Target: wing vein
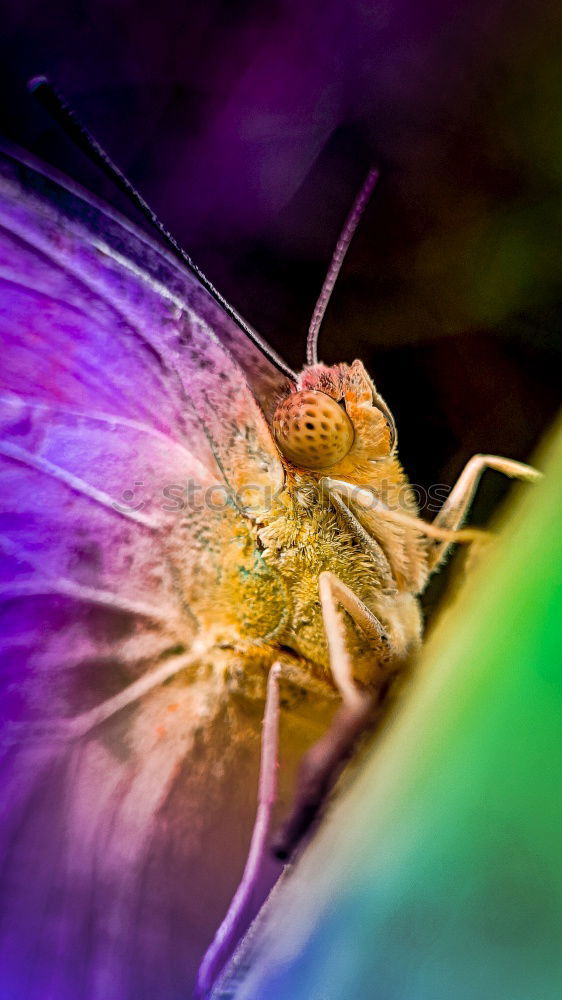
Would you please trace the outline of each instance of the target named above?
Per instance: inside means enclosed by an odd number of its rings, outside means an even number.
[[[57,415],[73,417],[88,423],[102,423],[112,428],[117,427],[134,430],[160,441],[168,447],[172,446],[180,451],[190,463],[192,474],[200,477],[202,483],[209,479],[209,470],[181,441],[141,421],[95,410],[88,411],[57,405],[45,404],[17,393],[0,394],[0,405],[16,406],[24,406],[36,412],[48,415]]]
[[[79,477],[44,458],[33,454],[27,450],[4,440],[0,445],[0,453],[9,459],[32,467],[69,487],[73,492],[77,493],[125,518],[152,530],[158,530],[160,526],[157,521],[138,511],[132,510],[128,511],[121,507],[107,494],[88,483]]]
[[[90,710],[79,715],[69,721],[66,731],[71,738],[80,738],[121,710],[141,698],[148,693],[155,687],[161,685],[181,671],[190,667],[200,659],[203,651],[197,643],[190,653],[181,655],[163,663],[158,667],[148,672],[125,688],[116,695]]]
[[[35,597],[52,594],[58,594],[70,597],[78,601],[101,606],[147,618],[159,623],[169,625],[169,616],[160,615],[155,611],[153,606],[142,602],[133,601],[119,597],[110,591],[81,585],[62,577],[37,581],[19,581],[0,587],[0,601],[6,601],[20,597]]]

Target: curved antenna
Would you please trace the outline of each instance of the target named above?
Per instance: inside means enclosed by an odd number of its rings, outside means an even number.
[[[234,322],[262,352],[279,371],[295,383],[297,376],[275,352],[240,315],[215,287],[198,266],[177,242],[132,184],[79,119],[67,102],[45,76],[37,76],[28,81],[28,89],[38,100],[69,137],[110,179],[129,199],[153,227],[157,230],[172,252],[195,277]]]
[[[307,340],[306,358],[308,366],[318,364],[317,345],[319,330],[337,278],[350,243],[371,194],[379,177],[379,171],[371,168],[347,218],[339,238],[310,323]]]

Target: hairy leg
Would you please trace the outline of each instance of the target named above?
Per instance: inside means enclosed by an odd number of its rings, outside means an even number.
[[[487,537],[486,533],[479,529],[471,529],[455,530],[439,524],[427,522],[413,514],[409,514],[404,511],[391,509],[370,490],[366,488],[353,486],[343,481],[326,478],[320,481],[328,491],[332,499],[341,498],[356,505],[359,509],[363,508],[368,511],[376,511],[377,516],[384,520],[413,529],[419,534],[435,540],[445,542],[449,545],[455,542],[473,542]]]
[[[289,856],[307,831],[371,715],[373,704],[371,696],[356,684],[353,677],[353,665],[347,648],[344,624],[339,607],[344,608],[363,631],[381,644],[390,644],[390,638],[382,624],[350,588],[331,572],[323,572],[319,578],[319,590],[333,681],[342,699],[342,703],[325,735],[310,749],[301,762],[293,809],[287,821],[274,839],[272,846],[273,853],[282,861]],[[276,799],[277,782],[279,707],[279,680],[283,672],[283,665],[277,661],[270,670],[263,723],[258,805],[248,857],[242,878],[225,917],[204,957],[199,971],[196,997],[201,1000],[208,995],[218,974],[236,945],[257,880],[267,841],[272,809]]]
[[[362,541],[364,536],[373,543],[368,534],[353,515],[346,503],[352,503],[369,511],[375,510],[379,518],[414,530],[434,542],[428,552],[428,571],[433,572],[444,560],[452,544],[483,541],[488,537],[488,533],[477,528],[461,528],[462,523],[468,511],[483,472],[489,467],[510,477],[530,482],[536,481],[542,475],[530,466],[513,460],[497,456],[477,454],[470,459],[435,519],[431,523],[400,510],[391,510],[368,489],[354,487],[343,481],[327,478],[321,480],[321,484],[328,492],[338,509],[347,511],[348,516],[359,524],[358,536]]]
[[[390,639],[383,626],[353,591],[331,572],[322,572],[319,579],[319,589],[333,679],[342,699],[342,704],[336,713],[328,731],[304,756],[300,766],[294,805],[291,814],[274,839],[272,846],[275,855],[281,859],[289,857],[314,820],[322,804],[370,717],[373,706],[372,697],[357,685],[353,676],[353,667],[346,641],[344,625],[339,607],[343,607],[366,634],[380,642],[389,643]]]
[[[492,469],[510,477],[530,482],[536,481],[542,475],[530,466],[517,461],[498,456],[477,454],[470,459],[433,522],[435,527],[444,531],[457,532],[469,509],[483,472],[487,469]],[[429,555],[429,571],[436,569],[446,556],[452,542],[444,539],[432,545]]]
[[[348,527],[360,543],[365,551],[371,556],[381,584],[388,592],[394,591],[396,586],[388,559],[380,545],[375,541],[353,513],[338,492],[334,490],[329,492],[330,500]],[[330,480],[321,480],[321,484],[328,484]]]

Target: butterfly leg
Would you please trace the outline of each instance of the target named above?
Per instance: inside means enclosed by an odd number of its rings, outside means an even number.
[[[338,710],[327,733],[308,752],[301,762],[295,802],[291,816],[272,845],[274,854],[282,860],[289,855],[306,832],[371,714],[373,703],[371,696],[355,683],[350,655],[347,648],[344,624],[337,605],[344,607],[362,630],[380,643],[389,644],[389,638],[383,626],[353,591],[331,572],[323,572],[319,579],[319,590],[333,679],[342,699],[342,705]],[[249,852],[242,878],[228,910],[203,959],[198,974],[196,1000],[202,1000],[208,995],[217,976],[237,944],[256,882],[266,846],[273,806],[276,800],[279,714],[279,680],[284,666],[276,661],[269,673],[263,722],[258,803]]]
[[[349,524],[358,523],[349,506],[353,505],[359,511],[375,512],[378,519],[385,520],[409,528],[426,537],[451,544],[455,542],[470,542],[480,540],[486,536],[486,532],[479,529],[470,529],[452,530],[434,523],[430,523],[401,509],[391,509],[368,488],[352,486],[347,482],[325,477],[320,482],[323,488],[328,491],[331,500],[345,516]],[[370,540],[371,549],[375,543],[361,524],[362,534],[355,528],[355,533],[361,541],[365,533]]]
[[[198,973],[196,998],[203,998],[207,996],[217,976],[239,939],[241,928],[258,878],[261,862],[264,855],[270,825],[271,813],[277,796],[277,772],[279,717],[279,679],[283,666],[277,661],[271,668],[268,676],[266,700],[263,720],[258,799],[258,806],[248,856],[241,880],[226,915],[216,933],[203,959]]]
[[[433,526],[445,532],[458,530],[464,519],[471,504],[483,472],[487,469],[492,469],[511,477],[531,482],[540,478],[540,473],[530,466],[520,462],[499,456],[476,454],[469,460],[451,492],[433,521]],[[431,572],[437,568],[446,556],[452,542],[445,539],[435,541],[429,553],[428,566]]]
[[[300,765],[296,796],[291,814],[274,840],[272,848],[277,857],[284,859],[290,855],[315,818],[320,807],[371,715],[373,704],[371,696],[357,685],[353,677],[353,668],[346,642],[344,623],[339,607],[344,608],[365,633],[381,644],[388,645],[391,639],[380,622],[350,588],[331,572],[320,573],[319,588],[324,624],[327,638],[331,670],[335,684],[342,698],[342,703],[325,735],[305,755]]]
[[[485,469],[490,468],[510,476],[531,482],[539,478],[541,474],[530,466],[513,460],[489,455],[476,455],[470,459],[446,501],[432,523],[404,511],[391,509],[368,489],[355,487],[345,482],[328,478],[321,480],[324,489],[328,490],[331,499],[341,509],[343,499],[349,515],[348,503],[353,503],[359,510],[363,507],[368,511],[376,511],[377,517],[413,530],[431,540],[433,544],[428,557],[428,571],[433,572],[443,560],[452,544],[462,542],[479,542],[489,537],[487,532],[477,528],[460,528],[469,508],[481,476]]]

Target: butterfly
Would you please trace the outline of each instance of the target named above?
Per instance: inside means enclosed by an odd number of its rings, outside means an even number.
[[[23,1000],[155,1000],[183,999],[198,979],[199,996],[205,995],[238,934],[280,869],[262,854],[272,816],[286,819],[276,840],[277,856],[288,856],[306,831],[356,739],[421,641],[419,594],[453,541],[474,540],[475,532],[459,530],[480,475],[488,465],[524,479],[534,477],[527,465],[485,455],[472,459],[432,526],[421,521],[398,457],[393,416],[360,362],[325,367],[315,357],[319,324],[353,229],[376,178],[370,175],[342,237],[312,322],[307,366],[295,376],[208,284],[128,221],[26,155],[6,148],[0,160],[1,512],[2,771],[0,993]]]

